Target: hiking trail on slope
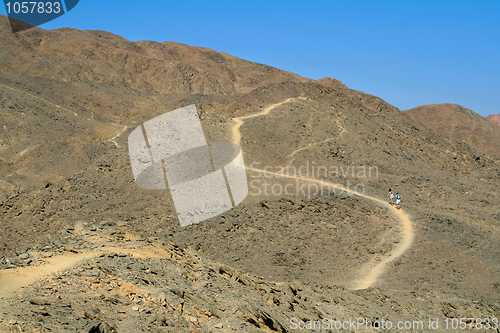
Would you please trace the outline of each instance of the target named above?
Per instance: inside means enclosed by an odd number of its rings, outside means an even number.
[[[413,241],[414,235],[412,224],[408,215],[401,210],[399,210],[380,199],[348,189],[321,179],[308,178],[290,175],[280,174],[280,177],[290,178],[308,182],[313,182],[323,186],[327,186],[345,191],[350,194],[365,198],[375,202],[385,207],[389,206],[390,213],[400,220],[400,227],[402,235],[401,240],[396,248],[392,250],[388,256],[384,256],[381,260],[375,263],[371,263],[366,266],[360,274],[362,278],[356,280],[352,289],[356,290],[369,288],[373,285],[384,271],[387,265],[401,256],[411,245]],[[234,124],[231,129],[232,133],[232,142],[239,145],[241,144],[241,136],[240,127],[244,124],[244,120],[267,115],[274,109],[279,106],[289,102],[298,100],[304,98],[289,98],[285,100],[268,106],[258,113],[251,114],[233,118]],[[267,174],[274,175],[273,172],[245,167],[248,170],[259,171]],[[310,144],[306,147],[296,150],[293,154],[301,150],[308,149],[314,145]],[[366,269],[367,273],[364,272]]]

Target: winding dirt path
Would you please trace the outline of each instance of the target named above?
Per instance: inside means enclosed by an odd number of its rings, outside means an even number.
[[[98,257],[104,254],[115,253],[124,253],[128,256],[142,258],[166,258],[170,256],[169,252],[161,247],[151,244],[146,247],[136,248],[126,248],[114,246],[102,247],[97,250],[90,250],[79,253],[66,252],[63,254],[54,256],[46,260],[43,265],[28,267],[22,267],[11,269],[5,269],[0,271],[0,299],[6,297],[10,296],[24,287],[52,274],[72,268],[80,262],[89,259]]]
[[[44,265],[0,270],[0,298],[7,297],[38,280],[60,271],[68,269],[84,260],[96,257],[106,253],[117,252],[124,252],[131,256],[146,257],[167,257],[169,253],[160,247],[138,248],[105,247],[98,250],[91,250],[79,253],[67,253],[49,258]],[[402,238],[397,247],[388,255],[378,262],[369,265],[366,272],[360,273],[364,277],[358,280],[353,289],[365,289],[374,284],[383,272],[387,264],[397,259],[411,246],[414,236],[411,220],[408,215],[401,210],[397,210],[384,201],[377,198],[359,193],[320,179],[307,178],[280,174],[280,176],[297,179],[302,181],[311,182],[345,191],[350,194],[366,198],[388,208],[394,217],[400,220]],[[244,120],[269,114],[276,107],[299,98],[290,98],[269,106],[259,113],[233,118],[234,124],[232,128],[233,142],[237,144],[241,143],[240,127],[244,124]],[[116,144],[115,139],[127,128],[123,126],[122,130],[118,131],[110,140]],[[263,170],[247,168],[246,169],[274,175],[274,173]],[[311,143],[310,146],[300,149],[303,150],[313,146]]]
[[[80,253],[76,254],[72,253],[68,253],[50,258],[44,265],[29,267],[21,267],[13,269],[5,269],[0,272],[0,298],[8,297],[22,288],[31,284],[39,279],[49,275],[69,268],[81,261],[87,259],[97,256],[97,252],[88,252],[86,253]]]
[[[244,120],[266,115],[276,107],[294,100],[303,99],[305,100],[305,98],[299,98],[289,98],[281,102],[273,104],[265,108],[261,112],[234,118],[232,119],[235,123],[231,129],[233,137],[232,142],[240,145],[241,140],[241,136],[240,127],[244,124]]]
[[[114,125],[122,128],[121,130],[117,131],[113,137],[109,139],[108,140],[113,143],[116,147],[119,147],[124,148],[116,142],[115,139],[117,139],[128,127],[124,125],[114,124],[116,123],[110,123]]]
[[[350,194],[365,198],[375,202],[384,207],[388,207],[390,212],[396,219],[400,221],[400,229],[402,237],[397,247],[392,250],[389,255],[384,257],[379,261],[375,263],[370,263],[360,274],[361,278],[354,282],[353,290],[366,289],[373,285],[384,271],[387,265],[401,256],[411,245],[413,241],[414,235],[412,224],[408,215],[403,210],[399,210],[382,200],[365,194],[361,194],[357,192],[321,179],[306,178],[292,175],[287,175],[280,173],[279,176],[282,177],[296,179],[303,181],[316,183],[322,186],[328,186],[335,189],[342,190]],[[298,100],[298,98],[289,98],[281,102],[273,104],[267,107],[261,112],[249,115],[233,118],[234,124],[231,129],[232,133],[232,139],[233,143],[240,145],[241,141],[241,136],[240,129],[245,120],[269,114],[274,108],[294,100]],[[276,174],[268,171],[257,169],[252,169],[245,166],[245,169],[278,176]],[[308,146],[297,150],[295,153],[301,150],[308,149],[314,145],[310,143]]]

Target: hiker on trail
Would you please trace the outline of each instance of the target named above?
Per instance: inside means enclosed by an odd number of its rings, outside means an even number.
[[[389,189],[389,193],[386,195],[390,197],[390,204],[393,205],[394,205],[393,201],[394,197],[394,194],[391,189]]]
[[[398,207],[395,207],[399,210],[400,209],[401,197],[397,192],[396,194],[396,206]]]

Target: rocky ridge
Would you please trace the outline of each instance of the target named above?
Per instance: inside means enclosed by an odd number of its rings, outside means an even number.
[[[489,121],[498,126],[500,126],[500,115],[496,115],[492,114],[493,115],[489,115],[487,118]]]
[[[492,125],[470,110],[457,106],[435,106],[455,126],[448,132],[416,120],[377,97],[348,88],[335,79],[325,78],[316,81],[210,50],[175,43],[131,42],[107,32],[66,29],[47,31],[36,28],[14,35],[2,16],[0,60],[0,230],[0,277],[22,272],[43,272],[59,260],[72,263],[22,289],[12,286],[1,301],[0,321],[10,331],[211,331],[290,331],[291,317],[344,319],[360,315],[367,318],[413,319],[499,316],[500,282],[500,204],[500,164],[491,145],[498,141],[475,141],[479,132],[495,133]],[[366,274],[366,265],[382,260],[401,240],[400,229],[383,204],[339,193],[284,195],[249,195],[243,204],[221,216],[188,228],[179,228],[169,191],[147,191],[134,184],[126,143],[129,132],[151,117],[195,103],[208,141],[231,141],[234,118],[269,111],[268,115],[251,118],[241,128],[241,146],[247,166],[257,161],[257,167],[306,167],[310,176],[343,185],[358,185],[369,195],[383,200],[389,187],[403,195],[403,209],[409,213],[416,234],[412,246],[397,260],[391,263],[370,290],[352,291],[352,281]],[[314,174],[320,166],[339,168],[376,168],[376,175],[364,176],[343,171]],[[249,169],[249,180],[287,186],[289,179],[269,178]]]

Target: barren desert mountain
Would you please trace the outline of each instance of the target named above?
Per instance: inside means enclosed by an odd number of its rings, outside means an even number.
[[[60,80],[65,82],[88,81],[108,84],[119,87],[126,87],[144,92],[174,93],[183,92],[194,94],[232,94],[249,91],[267,83],[287,81],[304,81],[308,80],[295,74],[278,70],[269,66],[243,61],[235,57],[205,48],[198,48],[170,42],[159,43],[150,41],[131,42],[119,36],[103,31],[80,31],[73,29],[61,29],[54,31],[43,31],[38,28],[30,29],[24,34],[13,34],[6,17],[2,15],[0,24],[1,62],[4,74],[19,76],[33,76]]]
[[[325,78],[323,78],[316,80],[318,82],[324,85],[337,88],[343,88],[345,89],[349,88],[340,81],[333,78],[323,77]]]
[[[488,120],[494,124],[500,127],[500,114],[498,115],[496,115],[492,114],[487,117]]]
[[[368,320],[421,321],[425,326],[406,331],[428,332],[430,317],[442,323],[460,318],[500,318],[500,163],[498,159],[499,129],[472,111],[456,105],[427,106],[403,112],[378,97],[351,89],[332,77],[315,80],[212,50],[170,42],[130,41],[107,32],[64,29],[48,31],[37,28],[13,34],[5,17],[0,18],[0,259],[0,332],[292,332],[296,321],[313,322],[330,318],[332,323],[362,317]],[[127,138],[132,130],[153,117],[195,103],[207,142],[234,142],[242,148],[250,194],[240,205],[218,216],[181,229],[169,190],[148,190],[137,187],[131,169]],[[388,188],[403,196],[401,211],[388,204]]]
[[[450,104],[436,104],[420,106],[406,111],[405,112],[420,125],[447,137],[464,141],[476,147],[483,153],[497,159],[500,159],[500,129],[491,122],[471,110],[458,105]]]

